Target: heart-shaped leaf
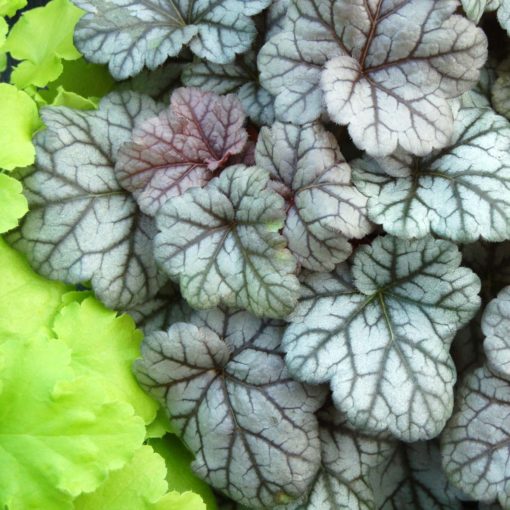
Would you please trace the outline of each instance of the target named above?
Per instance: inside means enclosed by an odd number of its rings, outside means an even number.
[[[510,122],[486,108],[462,108],[456,118],[451,145],[443,150],[421,159],[400,152],[378,161],[369,158],[352,165],[361,172],[355,172],[354,180],[358,188],[369,197],[368,210],[370,219],[383,225],[385,231],[399,237],[408,238],[422,237],[431,233],[459,242],[471,242],[481,238],[492,241],[510,240],[510,164],[507,156],[510,150]]]
[[[460,253],[453,243],[428,238],[408,242],[388,236],[376,238],[371,245],[359,247],[353,258],[352,276],[347,266],[339,266],[334,274],[308,274],[303,285],[302,298],[284,335],[282,347],[287,353],[286,360],[289,371],[299,379],[311,383],[330,382],[335,404],[355,427],[375,432],[387,431],[406,441],[415,441],[436,436],[442,429],[451,412],[456,374],[449,350],[455,331],[472,318],[479,306],[480,280],[468,269],[460,267]]]
[[[298,297],[299,282],[294,274],[296,267],[296,260],[285,247],[284,238],[278,232],[284,221],[283,200],[277,193],[266,188],[269,178],[268,173],[259,168],[239,165],[227,168],[218,178],[211,180],[205,188],[191,188],[181,196],[173,198],[163,205],[157,214],[157,225],[160,231],[155,238],[155,256],[162,268],[171,277],[180,281],[181,293],[193,308],[211,308],[220,304],[235,308],[246,308],[256,315],[270,317],[284,317],[293,309]]]
[[[441,451],[445,470],[449,480],[471,498],[488,502],[498,499],[504,509],[509,508],[510,500],[510,472],[508,460],[510,445],[510,423],[508,419],[510,412],[510,385],[508,381],[496,377],[485,367],[480,367],[466,377],[456,396],[456,409],[442,435]]]
[[[258,62],[263,85],[276,96],[275,111],[283,120],[300,124],[318,119],[325,105],[330,116],[336,123],[349,125],[349,132],[356,145],[370,154],[380,156],[391,154],[399,147],[414,154],[423,155],[448,143],[452,130],[452,111],[448,99],[459,96],[478,81],[478,72],[488,56],[485,34],[466,18],[454,14],[456,2],[448,0],[411,0],[403,2],[392,0],[293,0],[287,15],[285,31],[275,36],[261,49]]]
[[[163,282],[153,256],[152,240],[155,234],[153,220],[141,213],[132,197],[120,187],[114,172],[115,161],[119,147],[129,139],[131,131],[137,123],[158,113],[158,106],[151,99],[132,93],[112,93],[102,100],[98,111],[80,111],[62,107],[50,107],[43,110],[42,116],[47,128],[36,135],[36,167],[26,172],[22,180],[30,210],[23,220],[20,228],[8,237],[14,246],[25,254],[33,266],[46,277],[77,283],[90,281],[98,297],[109,307],[122,309],[144,301],[154,295]]]
[[[169,197],[180,195],[187,189],[193,186],[202,186],[216,174],[212,173],[224,167],[230,156],[240,154],[247,142],[247,131],[243,128],[245,117],[241,105],[234,95],[222,96],[192,88],[179,88],[172,94],[170,107],[158,116],[147,120],[134,130],[131,141],[120,149],[116,167],[116,173],[122,186],[133,193],[141,208],[146,214],[153,215]]]
[[[312,481],[319,467],[320,451],[317,421],[313,413],[322,405],[325,393],[321,387],[306,387],[288,377],[279,347],[282,330],[281,325],[257,319],[246,312],[225,313],[218,309],[207,312],[194,313],[190,324],[176,323],[166,332],[154,332],[146,338],[142,346],[143,359],[134,366],[140,383],[166,406],[172,421],[182,438],[195,455],[194,470],[214,487],[251,508],[269,508],[301,495]]]
[[[75,35],[75,43],[82,54],[89,60],[96,63],[108,63],[110,71],[115,78],[120,80],[134,75],[141,71],[144,65],[153,70],[163,63],[169,57],[178,55],[184,46],[188,45],[195,55],[216,63],[225,63],[233,61],[236,54],[247,51],[256,34],[255,25],[249,17],[263,10],[268,4],[269,0],[180,0],[176,2],[169,2],[158,0],[72,0],[75,4],[87,12],[77,24]]]
[[[289,248],[299,261],[303,267],[313,270],[324,271],[332,270],[336,264],[345,260],[352,253],[348,239],[364,237],[372,229],[366,214],[366,198],[351,185],[351,169],[344,159],[333,135],[329,133],[318,123],[310,124],[301,127],[277,122],[271,129],[264,127],[260,132],[255,155],[257,165],[269,171],[279,190],[288,202],[287,217],[283,233],[288,240]]]

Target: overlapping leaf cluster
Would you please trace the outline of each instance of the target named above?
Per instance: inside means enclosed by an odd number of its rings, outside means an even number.
[[[39,101],[54,102],[40,113],[45,127],[35,135],[36,165],[18,172],[30,210],[9,240],[44,277],[89,286],[107,306],[130,313],[147,334],[134,369],[140,385],[163,404],[173,428],[194,454],[192,469],[238,508],[291,510],[366,509],[461,509],[469,498],[510,510],[509,431],[506,423],[510,404],[509,292],[507,275],[510,234],[510,67],[504,51],[489,51],[484,27],[492,18],[507,30],[509,2],[474,0],[178,0],[72,0],[84,13],[69,12],[76,48],[55,30],[51,57],[26,50],[14,29],[5,48],[20,61],[11,78]],[[107,64],[113,78],[101,92],[70,96],[64,87],[73,86],[62,61],[79,58],[78,49],[86,59],[75,68],[84,75]],[[35,120],[25,116],[18,128],[28,151]],[[105,484],[104,495],[116,489]]]

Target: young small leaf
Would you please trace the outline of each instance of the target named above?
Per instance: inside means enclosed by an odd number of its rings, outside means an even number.
[[[276,122],[271,129],[264,127],[260,132],[255,155],[257,165],[269,171],[279,190],[289,203],[283,235],[288,239],[289,248],[304,268],[319,271],[331,271],[337,263],[342,262],[352,253],[348,239],[364,237],[372,229],[366,214],[366,198],[353,187],[350,182],[351,170],[342,155],[335,138],[318,123],[310,124],[301,127]]]
[[[472,318],[479,306],[480,280],[468,269],[460,267],[460,253],[453,243],[428,238],[408,242],[388,236],[376,238],[370,246],[360,247],[354,255],[352,277],[347,267],[339,266],[334,274],[310,274],[305,278],[301,300],[285,333],[282,343],[289,371],[300,380],[315,384],[330,381],[334,403],[355,427],[375,432],[387,431],[406,442],[435,437],[442,429],[451,412],[456,374],[449,350],[455,331]]]
[[[73,44],[73,28],[83,13],[74,6],[70,0],[51,0],[43,7],[31,9],[24,13],[11,30],[4,48],[16,59],[22,61],[14,69],[11,76],[11,81],[20,88],[32,86],[43,87],[60,76],[63,70],[62,59],[75,60],[81,56]]]
[[[480,367],[466,377],[456,396],[456,409],[443,433],[441,449],[444,467],[450,482],[474,499],[490,502],[497,498],[503,507],[507,509],[510,502],[510,473],[508,460],[510,445],[510,423],[507,418],[510,412],[510,383],[495,376],[485,367]]]
[[[486,108],[462,108],[458,113],[450,146],[425,158],[420,159],[401,152],[380,160],[367,159],[352,166],[361,170],[354,173],[354,180],[359,190],[369,197],[368,210],[370,219],[381,224],[388,233],[405,238],[422,237],[431,233],[459,242],[471,242],[481,238],[492,241],[510,240],[510,166],[507,156],[510,150],[510,122]]]
[[[204,188],[191,188],[181,196],[171,199],[162,206],[156,218],[159,231],[155,239],[155,256],[162,268],[171,277],[180,281],[181,293],[193,308],[211,308],[218,305],[247,309],[256,315],[270,317],[283,317],[292,311],[297,300],[299,283],[295,275],[296,261],[285,247],[284,239],[278,232],[284,221],[283,200],[276,192],[266,189],[269,178],[268,173],[259,168],[236,165],[228,168]]]
[[[115,78],[120,80],[137,74],[146,65],[151,71],[163,63],[169,57],[178,55],[184,45],[188,45],[195,55],[215,63],[225,63],[233,61],[236,54],[247,51],[256,34],[255,25],[248,16],[254,15],[268,5],[268,0],[223,0],[214,2],[210,0],[182,0],[177,3],[155,0],[72,0],[76,5],[88,12],[78,23],[75,33],[75,41],[78,48],[89,60],[98,63],[108,63],[110,71]]]
[[[361,0],[318,1],[314,0],[294,0],[288,12],[285,31],[275,36],[261,49],[258,62],[263,85],[276,96],[276,112],[283,120],[301,124],[318,118],[325,104],[330,117],[338,124],[349,124],[349,132],[356,145],[370,154],[380,156],[391,154],[399,147],[414,154],[423,155],[448,143],[452,130],[452,112],[448,99],[459,96],[478,81],[478,72],[487,58],[487,43],[484,33],[465,18],[453,14],[457,4],[449,0],[413,0],[402,2],[387,0],[368,2]]]
[[[136,363],[135,367],[140,383],[166,406],[174,425],[185,442],[195,455],[194,470],[214,487],[251,508],[269,508],[302,494],[313,480],[319,466],[320,452],[317,420],[313,414],[323,402],[324,392],[322,388],[310,388],[294,381],[288,376],[279,348],[282,329],[279,325],[257,319],[245,312],[225,313],[219,309],[208,312],[196,313],[191,319],[192,324],[180,323],[174,325],[166,332],[155,332],[148,336],[142,345],[143,360]]]
[[[482,330],[486,338],[484,342],[484,350],[487,357],[487,367],[497,376],[506,379],[510,381],[510,287],[505,287],[494,300],[489,303],[484,312],[482,320]]]
[[[258,72],[256,64],[256,52],[250,51],[241,56],[233,63],[223,65],[210,63],[206,61],[193,63],[186,67],[182,75],[182,81],[187,86],[199,87],[219,94],[236,93],[248,117],[254,122],[260,125],[271,125],[274,120],[274,97],[258,84]]]
[[[131,141],[121,147],[116,165],[116,174],[122,186],[133,193],[142,211],[153,216],[161,206],[171,197],[179,195],[192,186],[202,186],[214,176],[213,172],[222,168],[230,157],[241,153],[247,142],[247,131],[243,128],[245,117],[241,105],[234,95],[222,96],[192,88],[179,88],[172,94],[170,107],[158,116],[147,120],[134,130]]]
[[[113,93],[102,100],[98,111],[78,111],[63,107],[44,108],[42,116],[47,128],[36,135],[37,166],[24,174],[23,183],[30,210],[23,220],[20,228],[8,237],[16,248],[25,253],[33,266],[44,276],[73,283],[90,281],[98,297],[108,306],[122,309],[144,301],[154,295],[163,282],[153,257],[152,242],[155,230],[152,219],[140,213],[134,200],[118,183],[113,169],[119,146],[128,139],[135,124],[157,113],[158,106],[149,98],[126,92],[121,94]]]

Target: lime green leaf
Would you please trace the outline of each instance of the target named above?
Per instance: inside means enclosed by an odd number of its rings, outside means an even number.
[[[74,60],[81,56],[74,46],[73,41],[73,35],[74,27],[83,13],[68,0],[52,0],[43,7],[32,9],[23,14],[20,19],[11,30],[6,43],[6,48],[15,59],[22,61],[13,72],[11,78],[12,83],[23,89],[31,84],[42,88],[58,77],[63,69],[61,59]]]
[[[17,11],[27,5],[27,0],[0,0],[0,16],[6,16],[10,17],[14,15]]]
[[[207,510],[217,510],[216,501],[210,486],[197,477],[193,472],[190,465],[194,458],[191,453],[175,435],[170,434],[161,439],[154,439],[150,440],[150,444],[158,454],[159,454],[166,460],[168,488],[171,490],[179,492],[191,491],[200,495],[205,503]]]
[[[15,168],[29,165],[34,162],[35,152],[31,139],[33,134],[41,125],[36,104],[26,93],[18,90],[13,85],[0,84],[0,168],[11,170]]]
[[[18,226],[18,221],[28,210],[28,204],[26,199],[22,193],[22,186],[20,182],[9,176],[0,173],[0,234]]]
[[[6,69],[7,61],[5,51],[3,47],[6,37],[8,31],[8,27],[7,23],[4,19],[0,17],[0,73]]]
[[[154,420],[147,426],[146,433],[146,439],[152,439],[161,438],[168,433],[174,434],[176,431],[172,425],[166,412],[164,408],[160,407]]]
[[[198,495],[190,492],[183,493],[183,494],[174,491],[169,493],[153,506],[153,510],[206,510],[206,507],[204,503]]]
[[[165,479],[166,473],[165,463],[161,456],[154,452],[150,446],[143,446],[137,450],[129,463],[120,470],[110,473],[108,478],[94,493],[81,495],[75,502],[75,510],[95,510],[99,509],[118,510],[134,509],[139,510],[168,510],[173,509],[172,503],[180,498],[180,494],[167,493],[167,483]],[[193,495],[191,500],[196,506],[180,506],[175,508],[179,510],[199,510],[201,505],[206,510],[198,495]],[[182,502],[187,503],[185,498]]]
[[[82,58],[76,60],[62,62],[63,68],[62,74],[54,81],[48,84],[48,86],[43,90],[38,91],[41,98],[47,104],[59,106],[66,106],[78,109],[95,109],[98,105],[99,99],[110,92],[114,87],[116,83],[108,72],[106,66],[101,66],[87,62]]]
[[[62,61],[63,70],[58,79],[52,82],[48,86],[49,93],[56,91],[60,86],[67,91],[75,93],[83,97],[102,97],[112,91],[116,84],[105,66],[90,63],[81,58],[80,59],[71,61]]]
[[[58,89],[56,94],[51,103],[52,106],[64,106],[75,109],[80,110],[89,110],[98,108],[99,100],[88,98],[83,97],[73,92],[66,91],[60,86]]]
[[[0,347],[0,407],[3,411],[0,426],[0,465],[2,469],[0,480],[0,507],[8,506],[9,510],[43,509],[48,510],[67,510],[72,508],[71,498],[96,489],[105,479],[109,471],[122,468],[143,441],[145,428],[141,419],[133,415],[133,408],[125,403],[105,402],[102,388],[91,379],[75,378],[70,365],[70,351],[62,342],[37,336],[29,341],[17,338],[6,341]]]
[[[152,422],[156,415],[158,404],[139,387],[130,368],[135,360],[140,354],[141,332],[136,329],[133,319],[127,315],[118,317],[116,312],[109,310],[94,298],[87,298],[82,303],[74,302],[64,307],[55,318],[54,325],[55,334],[71,349],[72,365],[76,374],[100,381],[104,394],[115,400],[126,401],[133,406],[137,414],[143,418],[146,424]]]
[[[62,296],[69,288],[61,283],[49,281],[36,274],[30,267],[23,256],[8,246],[1,238],[0,240],[0,342],[11,336],[25,338],[30,336],[42,328],[49,332],[56,312],[60,306]]]

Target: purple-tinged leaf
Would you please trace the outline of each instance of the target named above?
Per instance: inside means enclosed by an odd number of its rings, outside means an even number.
[[[170,107],[158,116],[147,120],[135,130],[130,141],[121,148],[116,166],[117,176],[122,186],[133,193],[141,208],[146,214],[153,215],[169,198],[180,195],[190,187],[203,186],[225,166],[230,157],[241,153],[247,142],[247,133],[244,127],[245,117],[239,100],[233,95],[221,96],[194,88],[179,88],[172,94]]]

